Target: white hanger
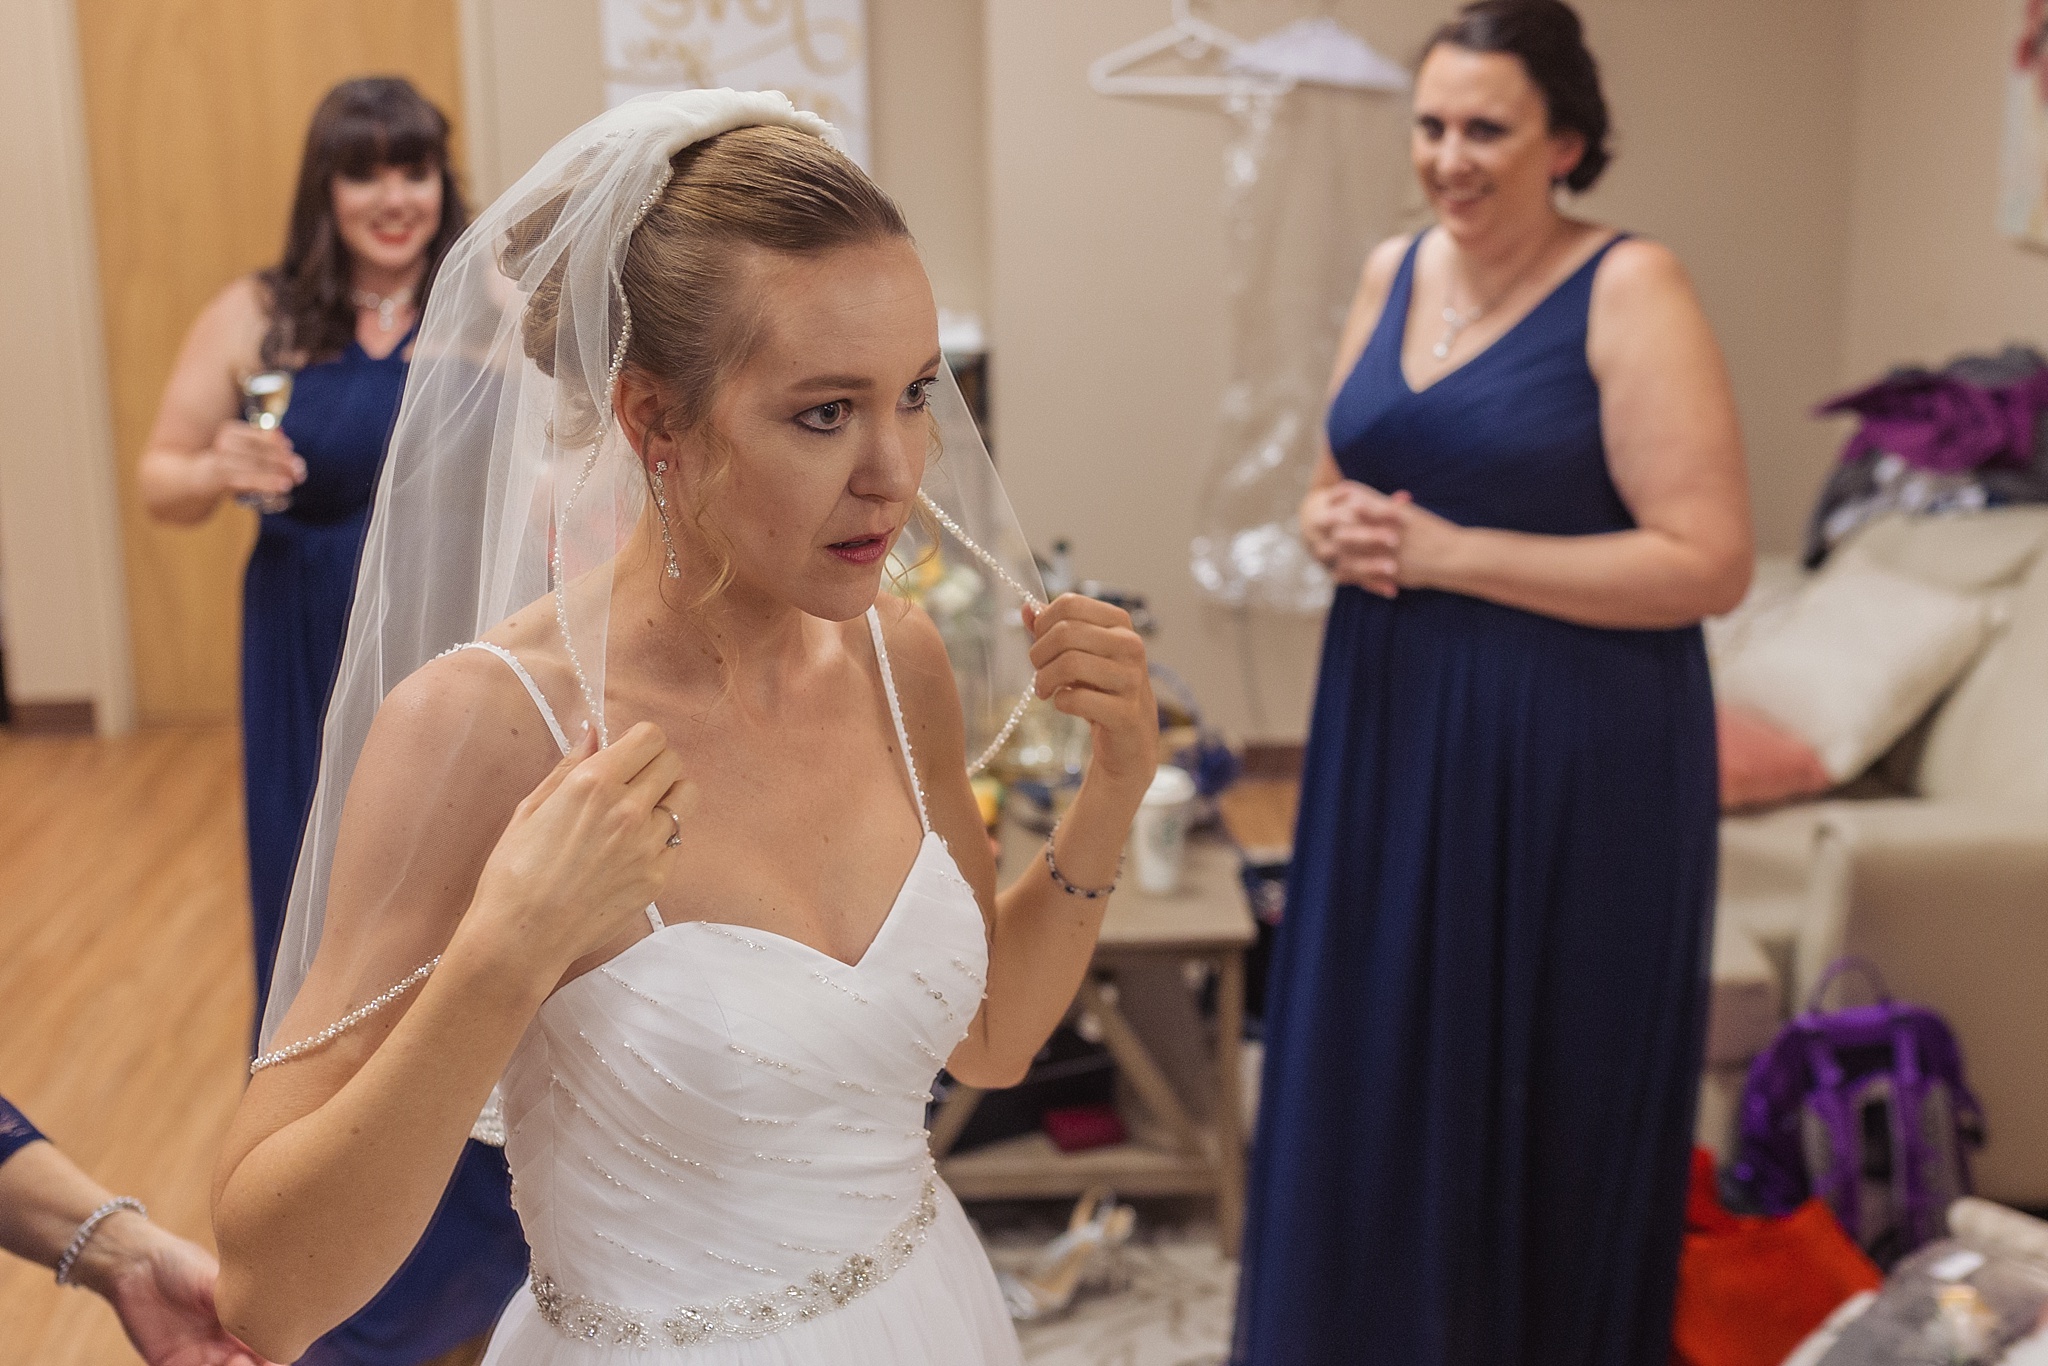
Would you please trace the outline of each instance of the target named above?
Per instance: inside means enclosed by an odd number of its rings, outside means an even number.
[[[1246,49],[1245,41],[1192,14],[1188,0],[1171,0],[1171,21],[1167,27],[1099,57],[1088,69],[1089,84],[1098,93],[1111,96],[1228,97],[1239,95],[1284,93],[1294,85],[1293,79],[1252,71],[1205,74],[1130,74],[1128,68],[1171,50],[1190,62],[1218,54],[1228,59]]]
[[[1230,73],[1248,73],[1298,84],[1312,83],[1362,91],[1403,91],[1411,84],[1407,71],[1332,18],[1325,16],[1300,19],[1241,47],[1226,58],[1225,70]]]

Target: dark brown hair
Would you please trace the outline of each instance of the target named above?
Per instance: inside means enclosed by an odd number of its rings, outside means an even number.
[[[440,226],[426,247],[426,267],[413,302],[423,310],[439,263],[468,222],[468,214],[448,156],[449,120],[404,78],[387,76],[352,79],[335,86],[318,105],[308,129],[282,261],[259,275],[270,301],[270,324],[261,348],[264,364],[304,363],[337,355],[355,335],[356,310],[351,301],[351,262],[335,223],[332,185],[336,177],[365,178],[383,167],[430,168],[440,174],[442,198]]]
[[[1447,44],[1478,53],[1501,53],[1517,57],[1545,100],[1550,131],[1576,132],[1584,141],[1584,153],[1562,182],[1575,193],[1590,189],[1611,161],[1609,113],[1600,84],[1597,63],[1584,41],[1582,24],[1576,12],[1562,0],[1474,0],[1433,33],[1421,51],[1424,58],[1437,46]]]

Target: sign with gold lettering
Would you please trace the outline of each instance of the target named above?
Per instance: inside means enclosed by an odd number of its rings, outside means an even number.
[[[2006,236],[2048,250],[2048,0],[2027,0],[2008,78],[2007,120],[2000,200],[2000,226]]]
[[[606,0],[602,11],[608,106],[650,91],[717,87],[782,91],[799,107],[817,113],[839,128],[854,159],[867,166],[869,146],[865,0]]]

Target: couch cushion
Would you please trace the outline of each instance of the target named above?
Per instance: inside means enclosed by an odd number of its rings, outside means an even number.
[[[1717,937],[1738,930],[1764,957],[1773,971],[1773,1007],[1779,1020],[1789,1008],[1799,969],[1799,945],[1811,928],[1807,923],[1814,913],[1813,884],[1821,827],[1828,805],[1812,801],[1758,813],[1727,816],[1721,823]]]
[[[1720,824],[1720,892],[1723,898],[1751,899],[1803,895],[1808,889],[1823,807],[1817,803],[1806,803],[1755,813],[1725,817]]]
[[[1916,784],[1918,792],[1933,799],[2034,807],[2048,806],[2048,553],[2036,557],[2028,574],[2005,604],[2006,627],[1933,719],[1919,765]]]
[[[1832,780],[1843,783],[1857,776],[1918,720],[1973,662],[1992,629],[1991,615],[1976,597],[1933,586],[1896,572],[1853,550],[1843,552],[1807,584],[1786,613],[1719,661],[1715,688],[1724,701],[1753,708],[1813,744]]]
[[[1724,914],[1717,921],[1713,945],[1706,1060],[1709,1067],[1745,1063],[1770,1043],[1780,1025],[1783,994],[1776,969],[1740,922]]]
[[[1837,551],[1837,555],[1854,555],[1921,582],[1959,592],[1974,593],[2018,582],[2048,544],[2048,506],[1999,508],[1982,513],[1929,516],[1890,515],[1860,531]]]
[[[1738,607],[1723,615],[1706,619],[1702,625],[1710,660],[1718,671],[1721,659],[1740,649],[1750,635],[1766,633],[1796,599],[1799,591],[1810,577],[1795,558],[1765,552],[1757,557],[1750,586]]]

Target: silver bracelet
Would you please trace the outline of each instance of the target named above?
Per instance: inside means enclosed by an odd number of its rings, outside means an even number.
[[[1120,852],[1116,874],[1109,886],[1095,889],[1081,888],[1071,883],[1060,871],[1055,860],[1053,845],[1060,824],[1056,822],[1048,834],[1044,849],[1044,860],[1051,878],[1060,889],[1067,894],[1088,899],[1098,899],[1109,896],[1115,890],[1123,872],[1123,856]]]
[[[120,1210],[131,1210],[147,1220],[147,1211],[142,1202],[132,1197],[117,1197],[96,1208],[81,1224],[56,1264],[55,1273],[56,1283],[61,1286],[71,1284],[70,1274],[75,1264],[100,1224],[109,1216]]]

